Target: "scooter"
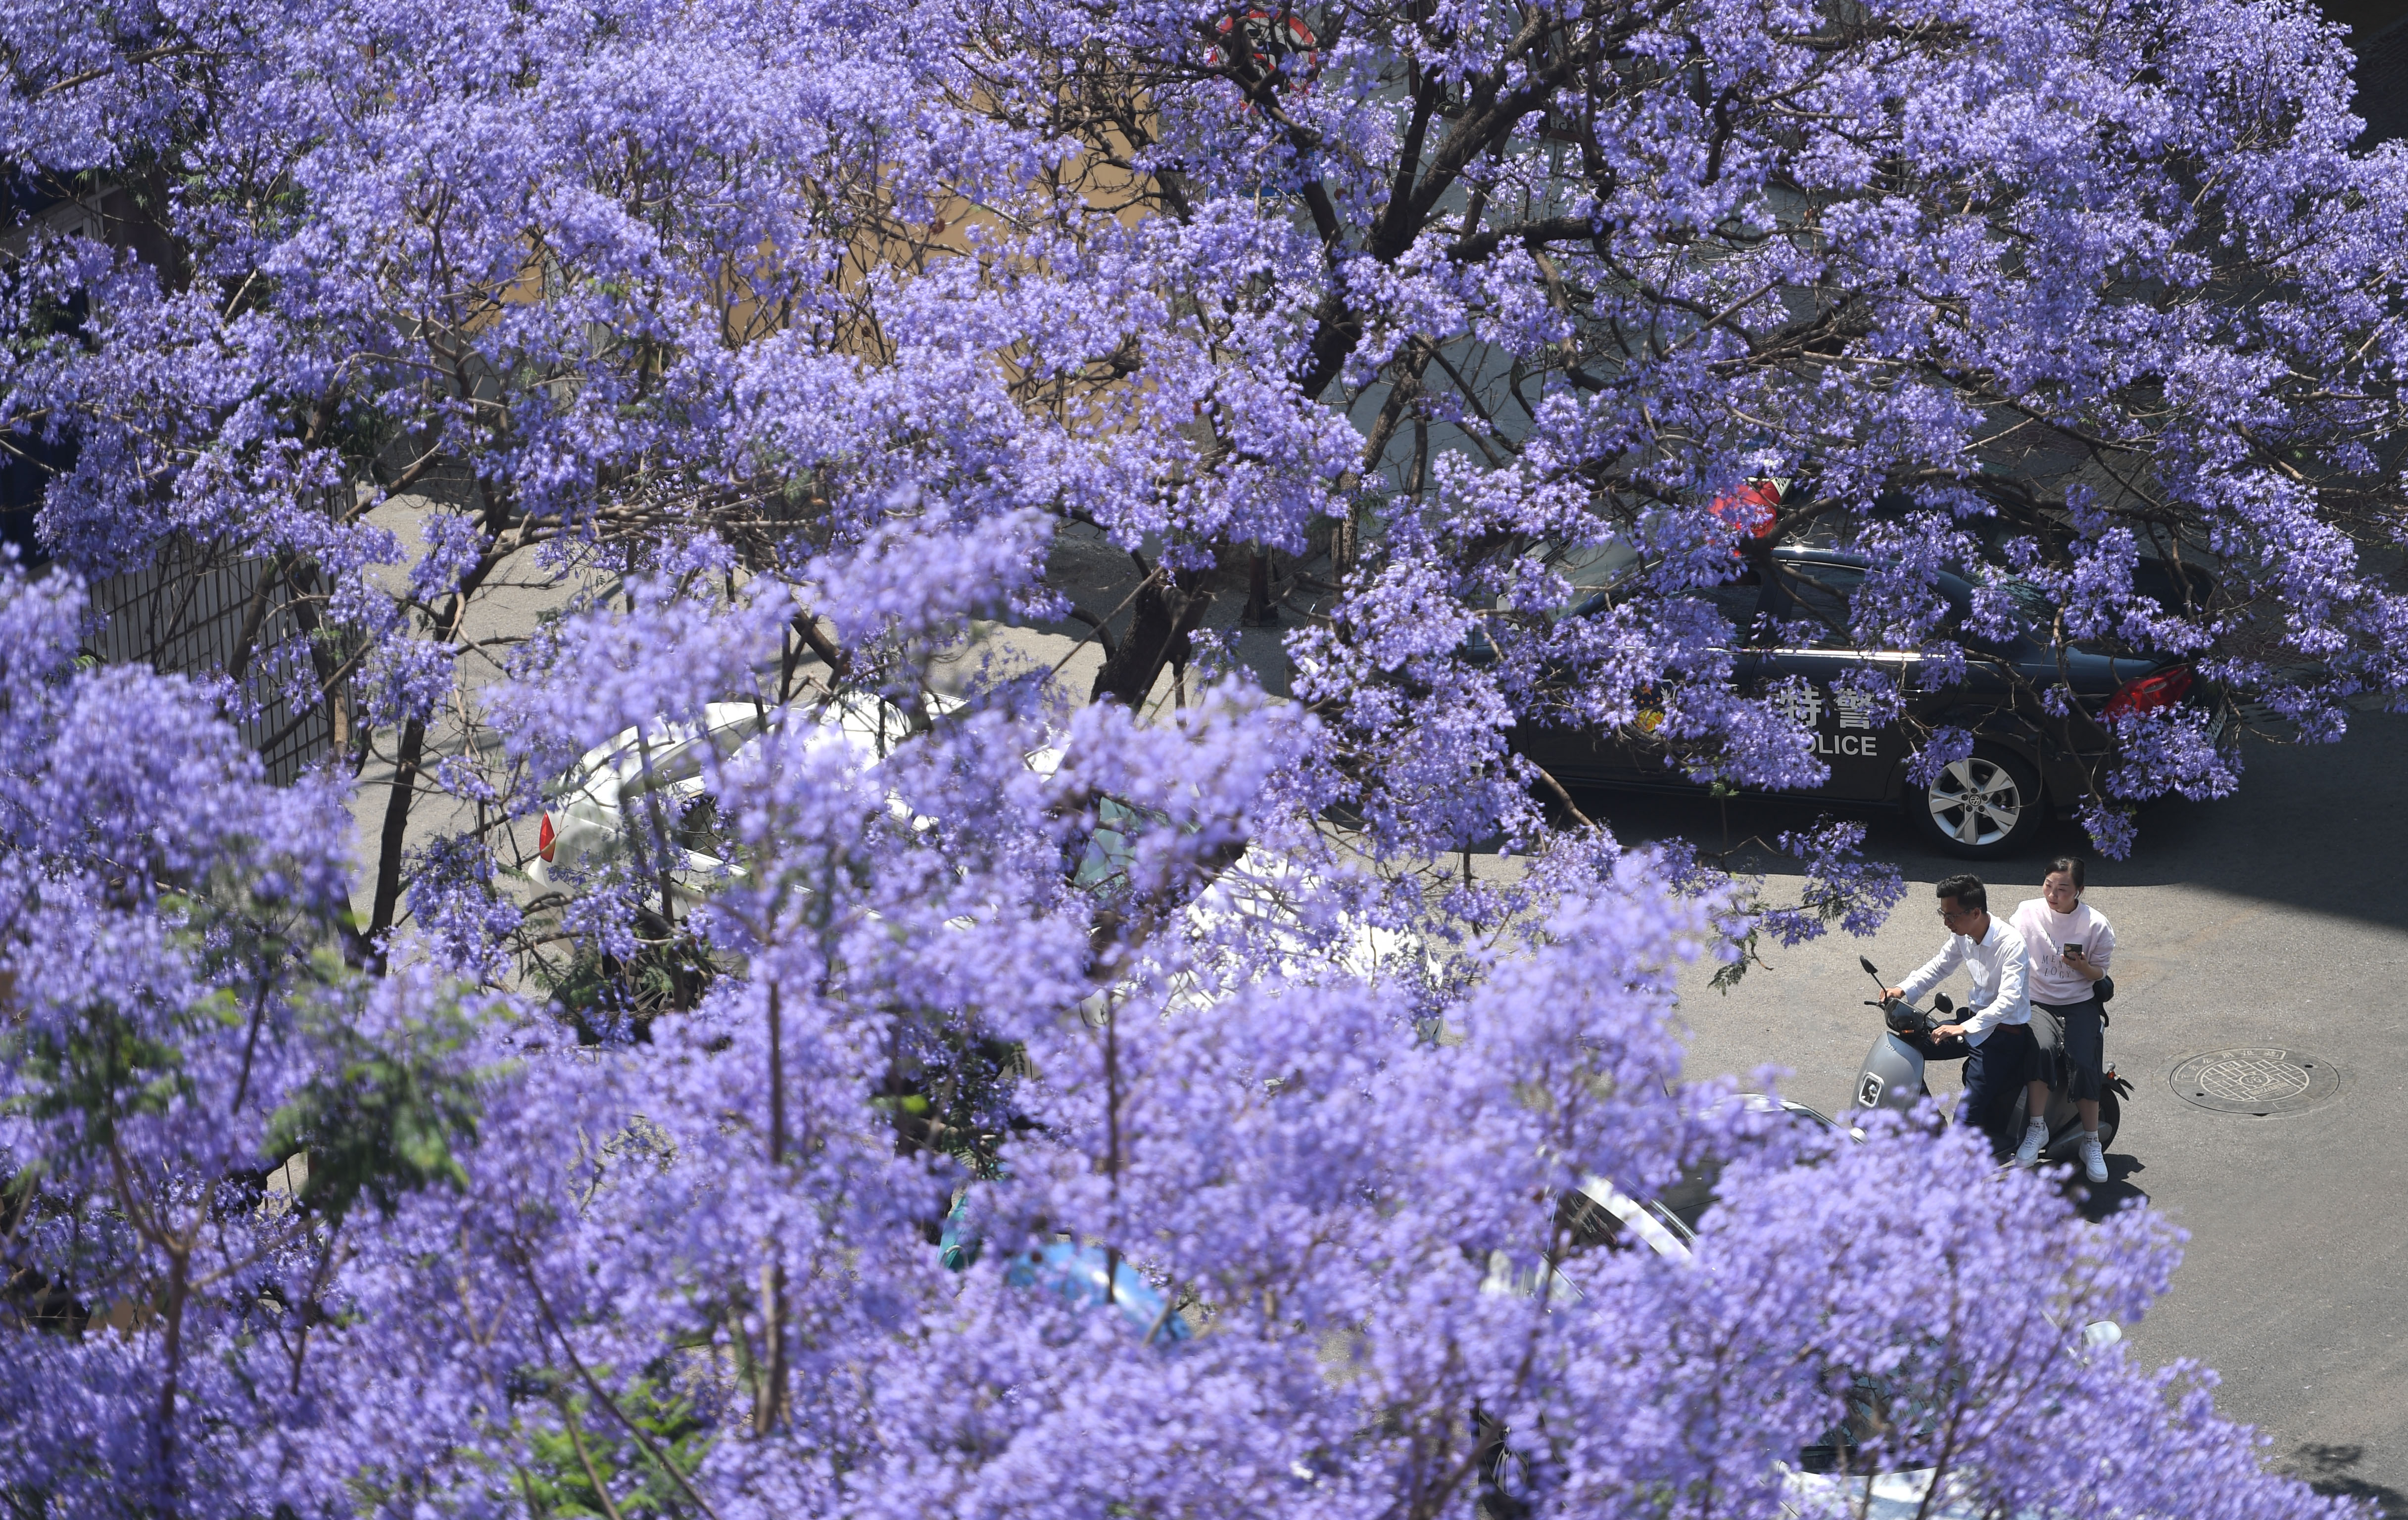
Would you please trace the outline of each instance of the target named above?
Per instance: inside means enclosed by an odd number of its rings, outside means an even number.
[[[1932,1031],[1947,1022],[1956,1009],[1946,993],[1935,993],[1930,1013],[1899,999],[1866,999],[1866,1006],[1882,1009],[1885,1028],[1861,1063],[1850,1106],[1858,1110],[1885,1109],[1903,1113],[1912,1111],[1930,1095],[1926,1080],[1927,1063],[1933,1059],[1963,1059],[1962,1045],[1953,1052],[1935,1050]],[[2062,1083],[2051,1083],[2045,1118],[2050,1137],[2042,1159],[2051,1162],[2070,1161],[2077,1157],[2082,1135],[2078,1108]],[[2120,1124],[2120,1098],[2131,1089],[2110,1066],[2100,1099],[2100,1136],[2102,1146],[2112,1144]],[[2020,1138],[2028,1122],[2028,1092],[2017,1094],[2005,1133]],[[1859,956],[1859,964],[1881,988],[1888,986],[1868,957]],[[2102,977],[2097,984],[2102,1003],[2114,997],[2113,980]]]

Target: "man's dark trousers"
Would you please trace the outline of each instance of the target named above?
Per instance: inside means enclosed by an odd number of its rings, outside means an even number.
[[[1996,1137],[2006,1122],[2018,1097],[2038,1069],[2039,1049],[2028,1025],[2003,1025],[1993,1027],[1980,1045],[1969,1049],[1965,1072],[1966,1096],[1959,1118]]]
[[[1928,1061],[1965,1060],[1964,1083],[1966,1096],[1957,1112],[1958,1122],[1980,1127],[1997,1138],[2022,1089],[2040,1069],[2040,1049],[2028,1025],[1994,1025],[1980,1046],[1970,1046],[1960,1035],[1936,1040],[1926,1036],[1914,1041]]]

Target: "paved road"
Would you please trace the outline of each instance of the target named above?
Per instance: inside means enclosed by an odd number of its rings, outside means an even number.
[[[2375,1497],[2392,1517],[2408,1517],[2408,717],[2361,716],[2343,745],[2307,749],[2253,746],[2241,795],[2217,804],[2166,803],[2147,813],[2133,859],[2093,864],[2088,899],[2115,922],[2118,944],[2109,1056],[2133,1085],[2101,1203],[2143,1193],[2192,1235],[2172,1293],[2131,1336],[2142,1354],[2158,1361],[2193,1357],[2221,1373],[2220,1409],[2266,1431],[2274,1459],[2333,1489]],[[1897,815],[1868,814],[1870,853],[1901,867],[1910,895],[1879,936],[1776,950],[1727,997],[1698,984],[1685,998],[1695,1074],[1786,1067],[1792,1094],[1826,1109],[1841,1105],[1875,1027],[1860,951],[1896,980],[1939,945],[1930,883],[1960,867],[1924,845]],[[2172,1069],[2189,1054],[2243,1045],[2303,1049],[2339,1061],[2344,1075],[2338,1098],[2309,1113],[2271,1119],[2210,1112],[2174,1097]],[[1714,803],[1622,796],[1585,798],[1628,839],[1679,832],[1709,844],[1726,836]],[[1990,873],[1992,904],[2007,909],[2034,895],[2047,855],[2084,849],[2079,830],[2067,824],[2043,834],[2028,858]],[[1732,835],[1768,834],[1808,817],[1793,804],[1742,800],[1729,812]]]

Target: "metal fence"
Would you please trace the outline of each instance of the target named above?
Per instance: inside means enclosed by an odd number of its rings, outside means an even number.
[[[251,649],[261,653],[294,649],[303,633],[289,599],[279,587],[263,585],[273,566],[265,558],[222,558],[181,540],[169,543],[148,568],[108,578],[92,586],[91,608],[100,618],[88,648],[107,663],[147,664],[165,673],[219,677],[231,672],[248,622],[258,620]],[[251,710],[237,722],[243,738],[261,752],[271,780],[288,785],[333,747],[333,716],[329,705],[320,700],[296,712],[286,696],[286,683],[272,670],[244,687]],[[256,652],[246,674],[260,676]]]

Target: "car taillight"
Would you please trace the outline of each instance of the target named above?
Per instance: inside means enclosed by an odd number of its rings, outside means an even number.
[[[2128,682],[2118,689],[2104,706],[2103,715],[2110,718],[2125,713],[2141,714],[2172,706],[2188,694],[2194,682],[2194,672],[2187,667],[2177,667]]]
[[[538,855],[547,863],[552,863],[555,857],[556,839],[554,827],[550,813],[542,815],[538,837]]]

